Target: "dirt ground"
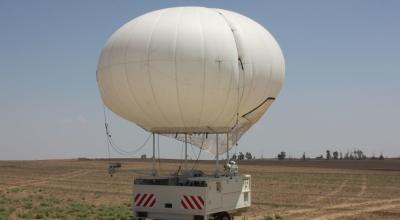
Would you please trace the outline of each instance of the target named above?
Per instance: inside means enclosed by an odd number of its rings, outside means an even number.
[[[400,160],[368,161],[268,161],[247,161],[239,164],[240,172],[252,174],[252,206],[242,216],[234,219],[336,219],[340,220],[349,219],[353,220],[374,219],[400,219]],[[0,219],[20,219],[41,218],[64,219],[99,219],[105,212],[111,220],[123,215],[114,213],[129,213],[131,209],[132,176],[142,174],[138,170],[148,170],[151,166],[150,162],[137,160],[122,161],[123,166],[122,171],[110,177],[106,171],[108,160],[44,160],[42,161],[0,161]],[[162,161],[160,167],[161,173],[169,173],[177,170],[180,161]],[[54,207],[44,202],[61,204],[57,208],[68,206],[69,210],[57,217],[56,211],[45,207]],[[214,168],[214,164],[207,162],[203,162],[198,165],[199,169],[211,172]],[[83,211],[82,203],[92,211]],[[35,213],[31,210],[36,210],[39,214]]]

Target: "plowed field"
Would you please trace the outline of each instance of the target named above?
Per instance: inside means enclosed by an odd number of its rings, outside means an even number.
[[[359,219],[400,219],[400,160],[386,160],[382,161],[247,161],[239,164],[241,173],[248,173],[252,175],[252,207],[241,216],[234,219]],[[122,161],[122,171],[111,177],[105,172],[109,161],[101,160],[48,160],[44,161],[0,161],[0,219],[129,219],[131,208],[132,177],[141,174],[138,170],[145,170],[151,167],[150,161],[142,161],[138,160]],[[176,171],[180,161],[162,161],[160,168],[163,173]],[[198,168],[211,172],[214,168],[214,164],[207,162],[201,162]]]

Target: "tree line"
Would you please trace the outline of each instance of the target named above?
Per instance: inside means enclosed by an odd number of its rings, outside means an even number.
[[[242,152],[237,153],[239,154],[234,153],[231,158],[231,160],[250,160],[255,159],[255,155],[254,157],[250,152],[246,152],[245,154]]]
[[[365,160],[369,159],[374,160],[384,160],[385,158],[382,153],[377,157],[374,155],[370,157],[367,157],[362,150],[358,149],[354,149],[353,151],[348,151],[344,153],[337,151],[326,150],[325,155],[325,156],[322,154],[313,158],[311,158],[307,157],[305,151],[303,154],[301,158],[298,158],[304,160],[311,159],[324,160],[322,159],[329,160]],[[277,159],[282,160],[288,159],[285,151],[282,151],[277,155]],[[292,159],[294,158],[289,158]]]

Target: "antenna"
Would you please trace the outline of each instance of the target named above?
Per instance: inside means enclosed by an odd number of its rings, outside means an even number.
[[[229,161],[229,132],[227,132],[226,137],[227,140],[226,145],[227,149],[226,147],[227,155],[227,164]]]
[[[152,159],[153,165],[152,163],[153,168],[152,175],[155,176],[157,175],[156,164],[155,149],[155,133],[152,134],[153,138],[153,154]]]
[[[187,155],[187,133],[185,133],[185,172],[188,172]]]
[[[219,136],[217,132],[216,134],[216,169],[215,174],[217,178],[219,175]]]

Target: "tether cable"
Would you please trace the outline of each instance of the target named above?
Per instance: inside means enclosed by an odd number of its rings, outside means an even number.
[[[152,134],[149,134],[149,135],[141,145],[135,149],[131,151],[124,150],[124,149],[116,145],[113,140],[112,137],[111,132],[110,134],[109,121],[110,119],[107,117],[106,110],[105,106],[103,104],[104,120],[105,129],[107,141],[108,154],[110,160],[110,146],[118,153],[121,155],[127,156],[128,155],[133,155],[135,154],[144,148],[150,139],[150,138]]]

